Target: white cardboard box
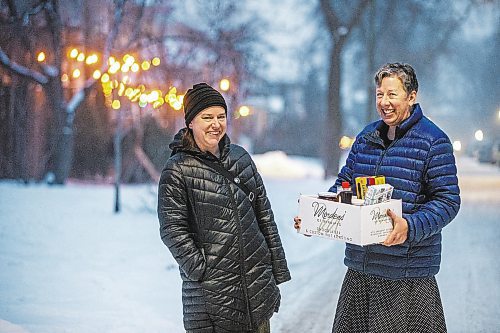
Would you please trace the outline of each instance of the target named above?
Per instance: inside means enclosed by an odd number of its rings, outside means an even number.
[[[389,208],[395,212],[398,216],[402,216],[402,204],[401,200],[392,199],[388,202],[371,205],[362,206],[358,206],[321,199],[314,195],[301,195],[299,199],[299,213],[298,215],[301,219],[301,227],[299,232],[303,234],[338,240],[359,245],[365,245],[379,243],[383,242],[393,228],[391,219],[386,213]]]

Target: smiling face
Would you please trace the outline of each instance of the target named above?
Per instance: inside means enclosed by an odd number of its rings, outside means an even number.
[[[189,128],[192,129],[195,142],[200,150],[205,152],[209,151],[217,157],[219,153],[219,142],[226,133],[227,122],[225,109],[220,106],[213,106],[205,109],[196,115],[189,125]]]
[[[410,116],[411,109],[416,99],[416,90],[409,93],[406,92],[400,79],[395,75],[383,77],[379,87],[376,90],[376,102],[377,110],[382,120],[391,127],[394,127],[399,125]]]

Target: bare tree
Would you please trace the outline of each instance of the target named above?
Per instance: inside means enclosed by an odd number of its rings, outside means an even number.
[[[320,4],[331,39],[331,41],[328,82],[328,105],[325,135],[326,135],[324,156],[325,178],[337,175],[338,167],[340,156],[340,149],[338,145],[338,139],[342,133],[343,125],[343,120],[341,106],[341,97],[340,90],[342,70],[342,54],[345,45],[352,31],[360,24],[362,16],[370,0],[360,0],[352,3],[348,6],[345,5],[341,8],[336,8],[330,0],[320,0]],[[348,17],[347,23],[342,21],[343,17]]]
[[[381,1],[376,0],[341,3],[325,0],[320,0],[321,8],[331,40],[328,97],[327,128],[326,132],[328,147],[325,151],[325,176],[333,176],[337,170],[339,151],[336,143],[342,132],[343,120],[340,90],[342,70],[342,55],[349,38],[351,42],[360,43],[364,46],[358,55],[367,63],[360,72],[360,68],[353,69],[363,80],[354,78],[365,87],[367,99],[365,113],[362,122],[366,123],[374,120],[376,115],[373,88],[373,75],[377,67],[384,63],[394,61],[405,61],[418,67],[423,78],[427,72],[432,77],[439,56],[448,53],[450,42],[470,13],[472,8],[481,4],[474,0],[466,0],[455,8],[447,1],[427,2],[416,0],[401,2],[393,0]],[[383,48],[376,45],[384,45]]]
[[[128,1],[124,0],[59,2],[55,0],[11,1],[0,7],[0,33],[10,34],[16,38],[0,40],[0,74],[9,73],[8,77],[41,87],[46,97],[46,109],[51,109],[51,134],[45,169],[54,173],[56,183],[64,183],[72,167],[75,145],[74,124],[76,113],[102,111],[103,107],[93,107],[92,103],[102,103],[102,99],[91,98],[100,87],[86,66],[78,86],[65,87],[61,82],[61,74],[65,71],[68,60],[63,59],[67,48],[72,42],[84,49],[100,51],[103,66],[101,72],[107,71],[107,60],[110,55],[129,53],[160,56],[162,64],[151,71],[138,74],[137,79],[142,79],[144,84],[153,83],[158,88],[167,89],[174,84],[180,93],[195,81],[202,80],[216,84],[224,77],[230,78],[233,89],[226,94],[234,109],[245,94],[245,81],[252,77],[252,66],[259,61],[252,45],[258,41],[257,29],[261,29],[260,23],[253,17],[242,18],[241,11],[244,6],[230,1],[219,1],[198,4],[208,11],[210,6],[219,6],[208,15],[201,15],[204,25],[168,21],[168,14],[172,7],[169,1]],[[133,154],[123,154],[134,161],[124,161],[124,168],[141,168],[154,178],[156,173],[141,146],[145,141],[144,122],[139,121],[124,129],[124,135],[133,137]],[[43,64],[34,60],[38,49],[29,43],[39,37],[42,31],[46,37],[45,46],[51,50],[51,58]],[[178,123],[179,112],[155,112],[155,118],[163,118],[158,122],[172,128]],[[133,106],[121,103],[125,117],[131,117]],[[34,116],[31,107],[19,105],[15,108],[29,110],[25,118]],[[24,47],[22,55],[12,51],[13,43]],[[113,14],[100,16],[95,11],[98,6],[107,13]],[[27,145],[17,140],[20,152]],[[131,170],[123,173],[135,177],[138,173]],[[77,118],[92,121],[91,116]],[[78,152],[78,161],[82,161],[83,156]],[[18,83],[12,81],[12,87],[19,87]],[[80,129],[78,134],[90,133]],[[142,110],[138,114],[150,115]],[[80,143],[75,149],[82,149]],[[21,114],[16,110],[11,114]],[[16,164],[27,165],[23,162]]]
[[[41,66],[41,71],[34,66],[30,67],[20,64],[10,58],[8,54],[0,47],[0,63],[11,73],[36,82],[42,86],[46,93],[49,106],[53,114],[53,132],[51,136],[48,160],[54,174],[54,184],[64,184],[70,172],[72,162],[74,138],[73,133],[73,121],[76,110],[96,82],[92,77],[66,101],[60,77],[62,70],[62,60],[64,51],[62,39],[63,35],[63,26],[57,0],[45,0],[26,6],[26,2],[12,0],[8,2],[8,16],[4,18],[2,23],[7,24],[9,28],[15,31],[15,27],[20,27],[22,31],[27,32],[37,29],[37,25],[33,22],[36,16],[44,15],[36,23],[44,22],[51,43],[50,48],[54,54],[52,64]],[[123,10],[126,0],[116,0],[114,21],[102,54],[109,55],[109,50],[116,36],[118,28],[123,16]],[[25,35],[20,37],[20,39],[29,41],[33,36]],[[104,62],[103,67],[108,66]]]

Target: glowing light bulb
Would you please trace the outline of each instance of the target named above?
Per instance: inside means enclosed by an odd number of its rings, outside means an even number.
[[[101,82],[105,83],[110,81],[110,79],[109,74],[105,73],[101,76]]]
[[[230,87],[230,81],[227,79],[222,79],[219,84],[220,89],[223,91],[228,91]]]
[[[46,56],[44,52],[39,52],[38,56],[37,57],[38,62],[43,62],[46,58]]]
[[[245,117],[249,115],[250,113],[250,108],[247,106],[242,106],[239,108],[239,112],[240,116]]]
[[[344,150],[350,148],[354,141],[354,140],[347,136],[342,136],[339,142],[339,147]]]
[[[96,80],[100,78],[101,77],[101,73],[100,70],[95,70],[93,73],[93,78]]]
[[[120,109],[121,105],[120,101],[118,100],[113,100],[112,104],[112,108],[116,110]]]
[[[482,130],[477,130],[475,133],[475,139],[478,141],[483,141],[484,137],[484,134]]]
[[[80,77],[81,73],[79,69],[75,69],[72,74],[72,77],[75,78],[75,79]]]

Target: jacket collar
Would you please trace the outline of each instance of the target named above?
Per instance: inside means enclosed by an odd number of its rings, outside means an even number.
[[[416,103],[413,108],[408,118],[404,120],[401,124],[396,127],[395,140],[401,137],[411,128],[419,121],[423,118],[423,113],[418,103]],[[371,141],[378,143],[384,143],[381,137],[381,133],[387,133],[388,127],[382,120],[378,120],[380,121],[375,122],[374,130],[367,132],[364,136]]]
[[[413,108],[413,110],[410,114],[410,116],[401,123],[396,129],[396,138],[398,138],[402,136],[419,121],[423,118],[423,113],[418,103],[416,103]]]
[[[175,135],[173,141],[169,145],[169,147],[172,151],[170,157],[180,152],[184,152],[192,155],[214,160],[218,158],[209,152],[202,152],[196,145],[192,147],[185,145],[182,138],[189,129],[186,127],[179,130],[177,134]],[[228,155],[230,147],[230,139],[226,133],[222,138],[219,143],[220,155],[220,160],[222,160]]]

